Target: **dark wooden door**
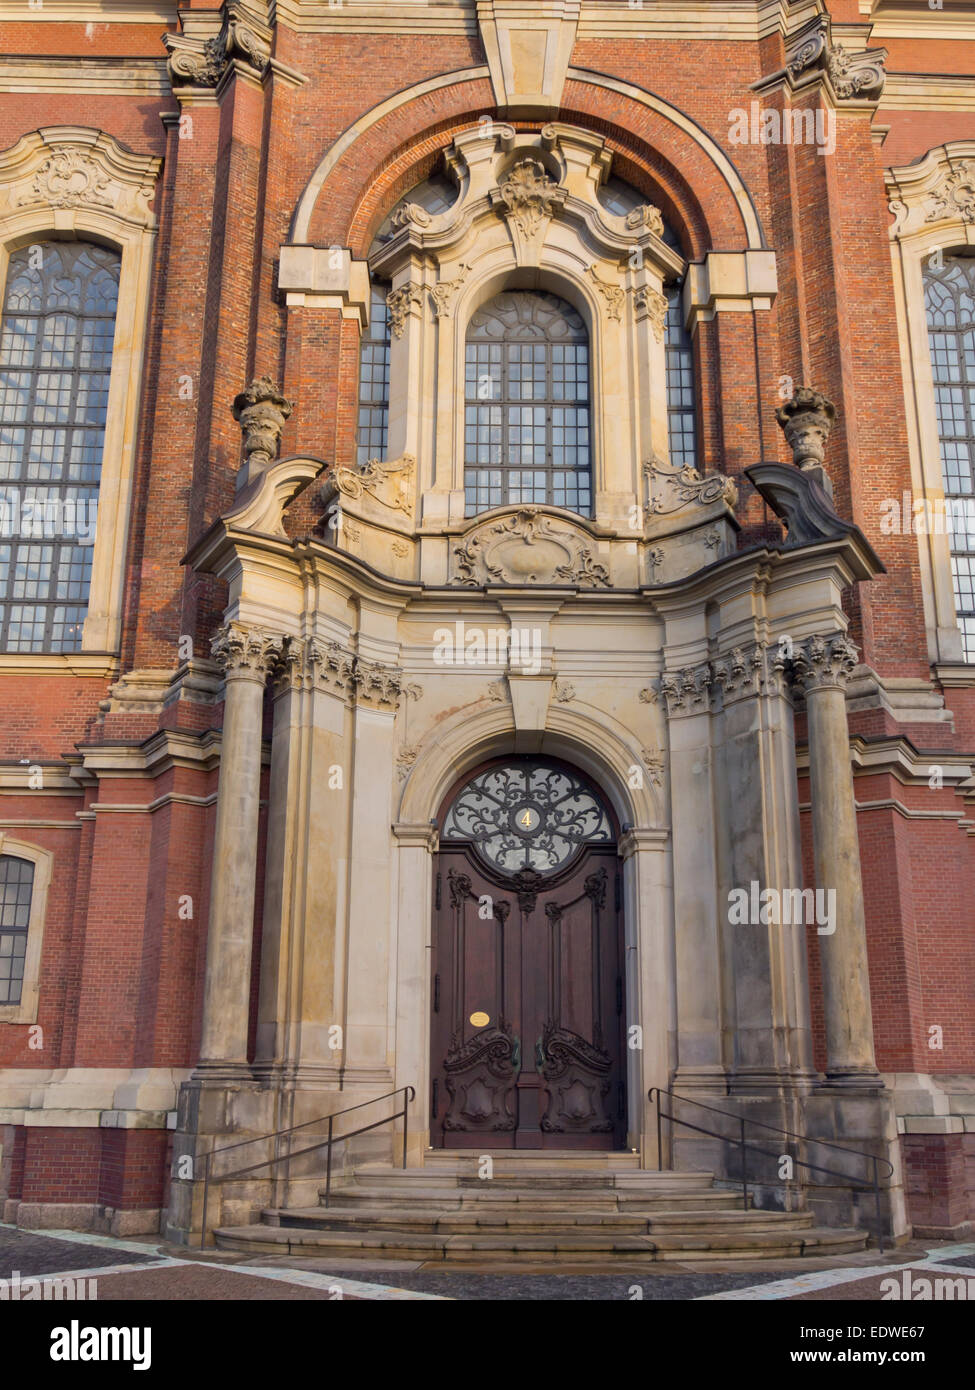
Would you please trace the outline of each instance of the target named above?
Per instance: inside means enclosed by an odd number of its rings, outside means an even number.
[[[435,915],[433,936],[432,1139],[434,1146],[466,1148],[621,1148],[626,1138],[623,1045],[623,966],[619,863],[609,820],[601,806],[596,838],[578,835],[567,845],[536,849],[547,824],[558,823],[561,807],[577,812],[583,801],[556,765],[509,759],[500,770],[520,769],[521,786],[507,784],[501,801],[506,819],[522,818],[528,855],[515,837],[512,853],[499,852],[481,836],[475,841],[451,843],[450,829],[470,830],[471,818],[448,817],[435,869]],[[552,810],[539,789],[546,783],[566,793]],[[584,829],[594,830],[594,812],[582,817]]]

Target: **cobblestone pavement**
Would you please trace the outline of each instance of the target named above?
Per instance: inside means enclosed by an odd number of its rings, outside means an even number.
[[[247,1261],[229,1253],[201,1253],[162,1244],[154,1237],[119,1240],[109,1237],[65,1232],[35,1233],[0,1225],[0,1279],[75,1275],[97,1280],[97,1300],[195,1301],[288,1300],[304,1301],[349,1300],[569,1301],[806,1300],[880,1300],[882,1279],[895,1275],[900,1280],[964,1278],[975,1284],[967,1269],[975,1269],[975,1243],[949,1245],[915,1241],[883,1256],[872,1250],[830,1260],[792,1260],[704,1265],[693,1262],[570,1272],[550,1270],[448,1270],[415,1263],[255,1257]]]

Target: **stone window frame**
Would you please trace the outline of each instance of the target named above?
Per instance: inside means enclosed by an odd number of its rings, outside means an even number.
[[[19,839],[5,832],[0,832],[0,854],[32,862],[34,873],[30,912],[28,921],[26,955],[21,998],[18,1004],[0,1004],[0,1024],[30,1024],[36,1022],[38,1010],[41,960],[49,890],[53,874],[54,856],[52,852],[34,844]]]
[[[885,171],[890,210],[895,219],[890,228],[894,294],[901,350],[913,502],[924,498],[939,507],[945,504],[934,382],[930,356],[923,270],[925,264],[938,249],[945,258],[975,249],[975,196],[969,197],[963,181],[967,171],[975,175],[975,141],[965,140],[937,146],[913,164]],[[965,662],[954,598],[950,537],[929,527],[917,537],[929,658],[936,675],[954,685],[975,685],[975,663]]]
[[[148,326],[148,307],[157,219],[149,207],[161,165],[159,157],[136,155],[104,132],[92,128],[61,126],[32,130],[0,154],[0,292],[5,292],[10,255],[28,245],[49,240],[89,240],[116,249],[121,255],[119,291],[99,492],[99,511],[84,632],[80,651],[64,653],[0,653],[0,671],[69,671],[88,674],[112,673],[120,650],[125,558],[133,491],[142,376]]]

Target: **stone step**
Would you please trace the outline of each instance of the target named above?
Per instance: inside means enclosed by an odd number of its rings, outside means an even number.
[[[381,1231],[432,1234],[542,1234],[565,1232],[572,1234],[649,1234],[659,1231],[694,1235],[741,1230],[776,1230],[786,1227],[812,1227],[814,1219],[813,1212],[694,1211],[678,1212],[605,1212],[498,1208],[451,1211],[414,1204],[396,1209],[363,1205],[348,1208],[269,1210],[262,1212],[262,1223],[283,1228],[331,1231]]]
[[[249,1255],[263,1254],[310,1258],[363,1258],[419,1261],[453,1265],[530,1264],[583,1265],[694,1259],[694,1262],[832,1255],[863,1250],[867,1238],[864,1232],[845,1229],[798,1227],[793,1223],[778,1223],[776,1229],[730,1229],[701,1234],[656,1232],[652,1235],[580,1234],[564,1231],[546,1235],[517,1234],[491,1235],[428,1233],[409,1234],[377,1229],[350,1232],[304,1227],[256,1225],[215,1230],[217,1248]]]
[[[672,1191],[655,1187],[650,1189],[562,1190],[550,1195],[534,1189],[521,1190],[510,1187],[495,1188],[488,1182],[481,1183],[479,1189],[437,1185],[425,1182],[405,1192],[401,1186],[391,1190],[379,1185],[354,1184],[331,1189],[330,1209],[354,1207],[361,1203],[375,1208],[398,1209],[407,1201],[451,1211],[497,1206],[515,1209],[520,1207],[564,1213],[575,1210],[602,1211],[668,1211],[716,1209],[741,1211],[743,1204],[741,1192],[710,1189]]]
[[[424,1167],[429,1170],[452,1172],[476,1172],[482,1158],[486,1156],[491,1158],[496,1170],[531,1172],[537,1171],[580,1172],[613,1172],[640,1171],[639,1153],[627,1151],[555,1150],[518,1150],[485,1148],[475,1150],[427,1150],[424,1156]]]
[[[482,1189],[499,1185],[518,1190],[589,1191],[597,1190],[684,1191],[710,1190],[713,1180],[712,1173],[690,1173],[658,1172],[636,1168],[618,1172],[577,1170],[572,1172],[553,1166],[531,1170],[506,1168],[495,1163],[490,1179],[480,1177],[475,1166],[468,1171],[446,1172],[427,1166],[421,1169],[401,1169],[367,1166],[359,1167],[353,1180],[341,1179],[342,1185],[347,1188],[350,1184],[396,1188],[412,1190],[429,1187]]]

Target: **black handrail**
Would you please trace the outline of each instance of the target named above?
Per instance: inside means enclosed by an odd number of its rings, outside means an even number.
[[[747,1142],[745,1134],[747,1124],[789,1139],[832,1149],[845,1155],[869,1160],[872,1166],[872,1180],[865,1180],[857,1190],[872,1191],[874,1195],[878,1229],[879,1252],[884,1253],[883,1223],[881,1209],[878,1164],[882,1164],[889,1170],[885,1176],[888,1180],[894,1175],[894,1167],[889,1161],[867,1152],[850,1149],[832,1142],[801,1135],[679,1095],[666,1088],[650,1087],[647,1098],[656,1108],[658,1171],[662,1171],[663,1161],[661,1119],[665,1118],[686,1128],[724,1142],[737,1144],[741,1152],[741,1166],[744,1208],[748,1209],[748,1184],[746,1157],[748,1149],[773,1159],[780,1156]],[[661,1096],[720,1115],[724,1118],[740,1122],[740,1137],[735,1139],[718,1131],[697,1125],[662,1110]],[[847,1183],[856,1184],[857,1178],[819,1164],[811,1163],[796,1157],[793,1161],[799,1166],[844,1179]]]
[[[208,1192],[210,1183],[219,1184],[304,1155],[323,1148],[327,1148],[325,1206],[329,1205],[331,1189],[332,1144],[363,1134],[403,1117],[403,1169],[407,1167],[408,1105],[415,1100],[415,1089],[411,1086],[405,1086],[334,1113],[301,1124],[208,1151],[204,1163],[204,1185],[200,1249],[204,1248],[207,1231]],[[328,1136],[320,1142],[294,1152],[279,1155],[231,1172],[215,1176],[211,1175],[212,1161],[218,1154],[256,1143],[264,1143],[327,1121]],[[337,1136],[333,1136],[334,1122],[337,1118],[396,1096],[404,1094],[403,1108],[373,1123]]]

